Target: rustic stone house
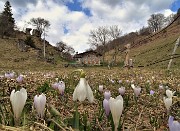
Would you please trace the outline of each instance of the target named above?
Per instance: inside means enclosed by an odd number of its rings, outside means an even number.
[[[100,65],[101,63],[102,55],[101,54],[96,52],[92,50],[88,51],[74,55],[74,57],[73,57],[76,61],[78,64],[82,64],[85,65],[83,64],[90,66],[96,65]]]

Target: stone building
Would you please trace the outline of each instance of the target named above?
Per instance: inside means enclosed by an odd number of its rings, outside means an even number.
[[[74,55],[74,57],[73,57],[76,61],[78,64],[89,65],[87,66],[100,65],[101,64],[102,56],[101,54],[96,52],[92,50],[90,51],[88,51]]]

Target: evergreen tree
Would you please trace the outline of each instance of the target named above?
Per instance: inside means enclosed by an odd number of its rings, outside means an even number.
[[[13,31],[14,31],[15,21],[13,17],[11,16],[13,16],[11,6],[9,1],[7,1],[4,6],[4,10],[3,11],[0,15],[0,30],[1,30],[0,32],[1,36],[8,36],[12,35]]]
[[[180,7],[177,12],[177,16],[180,15]]]

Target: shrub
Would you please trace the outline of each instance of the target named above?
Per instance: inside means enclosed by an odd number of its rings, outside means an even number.
[[[27,46],[28,45],[33,48],[36,48],[36,46],[31,36],[30,36],[26,37],[26,38],[24,42]]]

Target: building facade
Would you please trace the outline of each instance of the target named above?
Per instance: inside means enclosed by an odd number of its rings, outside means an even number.
[[[91,66],[96,65],[100,65],[101,64],[102,56],[102,55],[96,52],[91,50],[92,51],[88,51],[78,54],[75,55],[74,58],[78,64],[86,65]]]

